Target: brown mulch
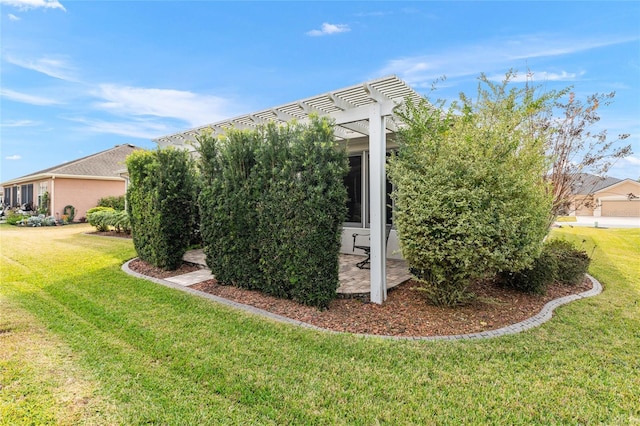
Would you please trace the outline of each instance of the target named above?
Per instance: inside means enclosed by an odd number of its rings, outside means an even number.
[[[106,236],[109,237],[125,238],[130,239],[132,238],[131,234],[128,234],[124,232],[108,231],[94,231],[92,232],[87,232],[88,235]]]
[[[578,286],[569,287],[556,284],[550,286],[544,296],[526,294],[491,283],[478,283],[470,288],[477,297],[468,305],[451,308],[436,307],[428,304],[414,282],[409,281],[389,291],[387,300],[381,305],[363,302],[357,299],[335,299],[325,311],[303,305],[290,300],[280,299],[255,291],[220,285],[214,279],[196,284],[192,288],[230,300],[259,308],[270,312],[334,331],[397,336],[432,336],[466,334],[496,329],[522,321],[538,313],[548,301],[592,289],[591,281],[586,280]],[[142,274],[159,278],[164,278],[197,270],[196,266],[184,265],[177,271],[166,272],[153,267],[139,260],[134,260],[128,265],[131,269]]]
[[[150,277],[162,279],[168,278],[196,271],[200,269],[199,266],[183,263],[177,270],[167,271],[149,264],[137,258],[129,262],[129,268],[134,271]]]

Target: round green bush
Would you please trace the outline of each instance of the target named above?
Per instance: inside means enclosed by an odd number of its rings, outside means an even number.
[[[551,255],[555,257],[558,267],[556,275],[556,280],[565,285],[571,286],[579,284],[583,281],[588,269],[590,262],[590,258],[586,252],[575,247],[571,242],[564,240],[552,240],[544,246]]]
[[[554,255],[548,250],[548,246],[545,245],[539,257],[536,258],[531,266],[520,271],[516,272],[509,272],[503,273],[504,282],[507,286],[524,292],[538,294],[544,294],[548,286],[555,282],[558,269],[558,262]]]

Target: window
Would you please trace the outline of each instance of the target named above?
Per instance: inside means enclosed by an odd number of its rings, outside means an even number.
[[[348,193],[347,208],[347,224],[352,226],[369,227],[370,218],[369,187],[368,172],[369,156],[367,152],[363,152],[349,157],[349,163],[350,169],[344,181]],[[386,224],[392,224],[392,218],[393,212],[391,195],[393,186],[387,177],[386,182]],[[366,222],[363,223],[362,217],[366,218]],[[366,158],[366,163],[363,164],[363,158]],[[391,155],[388,153],[387,158]]]
[[[362,154],[349,157],[349,171],[344,180],[348,195],[347,204],[347,222],[362,224],[362,203],[363,199],[362,170]]]
[[[20,194],[21,192],[21,203],[22,205],[29,204],[33,205],[33,184],[26,184],[28,185],[23,185],[22,184]]]
[[[43,207],[43,197],[46,192],[47,192],[48,188],[47,182],[40,182],[39,186],[38,195],[38,208]]]

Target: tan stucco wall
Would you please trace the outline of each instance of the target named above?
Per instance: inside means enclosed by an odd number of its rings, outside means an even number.
[[[609,188],[606,188],[602,191],[600,191],[595,194],[596,198],[601,198],[599,199],[610,197],[621,196],[626,197],[630,192],[640,197],[640,182],[627,181]]]
[[[593,216],[593,209],[589,203],[591,197],[575,196],[571,198],[569,210],[569,215],[582,216]],[[589,206],[585,205],[585,198],[588,198],[587,203]]]
[[[75,209],[75,220],[85,217],[87,210],[97,205],[99,199],[108,196],[120,196],[125,194],[125,180],[120,180],[108,181],[84,179],[78,179],[56,178],[54,181],[54,188],[52,192],[51,182],[49,185],[49,193],[52,194],[52,215],[57,218],[61,218],[65,206],[72,205]]]

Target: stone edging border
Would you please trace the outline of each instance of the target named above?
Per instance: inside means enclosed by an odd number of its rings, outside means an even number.
[[[338,334],[349,334],[362,337],[398,340],[411,340],[432,341],[445,340],[450,341],[492,338],[515,334],[541,325],[552,318],[553,312],[556,308],[574,301],[595,296],[602,292],[603,288],[599,281],[587,273],[587,278],[592,282],[593,286],[590,290],[552,300],[545,304],[539,313],[520,322],[497,329],[467,334],[440,336],[396,336],[363,334],[333,331],[296,320],[248,305],[236,302],[178,284],[137,273],[129,268],[129,263],[136,258],[126,261],[122,266],[122,270],[132,276],[148,280],[158,284],[178,290],[254,314],[269,318],[273,320],[290,324],[314,330]]]

